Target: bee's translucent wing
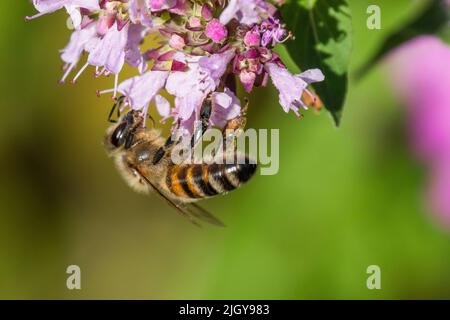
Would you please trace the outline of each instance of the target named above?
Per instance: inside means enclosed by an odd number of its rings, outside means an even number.
[[[211,224],[221,227],[225,227],[225,226],[222,221],[221,221],[213,215],[203,208],[195,203],[191,203],[187,204],[183,204],[180,206],[184,207],[188,211],[190,215],[198,219]]]
[[[150,181],[143,175],[138,171],[140,175],[144,178],[151,188],[160,196],[170,205],[176,209],[179,213],[190,220],[194,225],[200,226],[196,219],[218,226],[223,227],[225,226],[220,220],[206,210],[194,203],[183,203],[173,200],[169,198],[163,193]]]

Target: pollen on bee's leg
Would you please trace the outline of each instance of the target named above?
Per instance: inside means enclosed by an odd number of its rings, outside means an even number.
[[[79,77],[85,70],[89,65],[89,63],[86,63],[79,71],[76,75],[72,80],[72,82],[71,80],[72,84],[75,84],[77,79],[79,78]]]

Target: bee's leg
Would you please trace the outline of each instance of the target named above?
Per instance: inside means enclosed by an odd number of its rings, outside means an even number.
[[[132,130],[128,132],[125,138],[125,141],[124,148],[127,149],[131,148],[133,144],[135,135],[136,133],[136,129],[132,129]]]
[[[120,115],[120,108],[122,105],[125,99],[125,95],[124,97],[123,95],[116,99],[110,112],[108,118],[108,122],[115,123],[118,121],[111,118],[115,110],[117,110],[117,116],[119,119]]]
[[[191,140],[191,148],[195,148],[194,147],[201,138],[207,129],[209,125],[209,121],[212,111],[213,107],[212,98],[211,96],[207,98],[206,98],[201,108],[200,113],[200,122],[194,129],[194,131]]]
[[[161,159],[165,156],[166,152],[174,145],[175,141],[172,137],[172,135],[170,135],[163,146],[158,149],[152,161],[152,164],[155,165],[159,163]]]
[[[125,136],[125,141],[124,148],[127,149],[131,148],[134,144],[138,142],[139,141],[135,141],[135,137],[138,131],[143,129],[142,125],[145,121],[146,120],[141,117],[136,118],[138,119],[134,119],[133,112],[135,111],[131,111],[124,117],[125,121],[129,122],[130,127],[131,126]]]
[[[236,139],[244,130],[247,122],[247,118],[246,116],[248,108],[249,102],[246,98],[246,104],[241,110],[241,114],[238,116],[228,121],[225,126],[223,130],[223,143],[226,148],[232,146],[234,150],[236,147]]]

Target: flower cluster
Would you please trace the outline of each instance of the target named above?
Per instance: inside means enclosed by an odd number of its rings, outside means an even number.
[[[291,36],[278,17],[276,6],[264,0],[32,0],[39,13],[26,19],[32,19],[64,8],[68,12],[73,23],[74,31],[68,44],[60,53],[65,65],[61,82],[65,82],[73,72],[72,82],[76,81],[89,66],[95,67],[95,77],[113,74],[115,78],[114,88],[98,93],[112,93],[115,98],[119,93],[124,96],[122,108],[127,107],[147,113],[149,106],[153,103],[164,120],[173,118],[174,128],[182,127],[191,131],[193,123],[199,116],[203,101],[210,96],[215,102],[210,124],[220,127],[241,113],[240,102],[236,95],[236,80],[240,81],[248,93],[258,86],[265,86],[270,78],[279,92],[279,101],[285,112],[292,111],[299,116],[299,107],[308,108],[302,97],[307,101],[314,101],[314,97],[307,88],[310,83],[324,80],[321,70],[313,69],[297,75],[291,74],[273,49],[279,43],[286,41]],[[119,76],[125,64],[137,69],[136,76],[119,83]],[[158,46],[147,50],[143,50],[144,39],[156,36],[159,41]],[[174,107],[160,94],[163,90],[174,96]],[[77,67],[85,52],[87,59],[83,66]]]

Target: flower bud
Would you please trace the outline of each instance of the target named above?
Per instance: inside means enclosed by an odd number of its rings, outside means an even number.
[[[169,45],[173,48],[178,50],[182,50],[184,48],[185,44],[185,40],[180,36],[176,34],[173,34],[170,39],[169,41]]]
[[[201,22],[199,18],[194,16],[191,16],[188,21],[189,27],[192,28],[197,28],[201,27]]]
[[[228,32],[224,25],[220,23],[221,22],[217,19],[213,19],[207,24],[205,32],[206,36],[212,40],[216,43],[219,43],[227,37],[228,33]]]
[[[260,37],[258,33],[254,31],[248,31],[245,36],[244,39],[244,41],[245,45],[251,47],[260,45]]]

